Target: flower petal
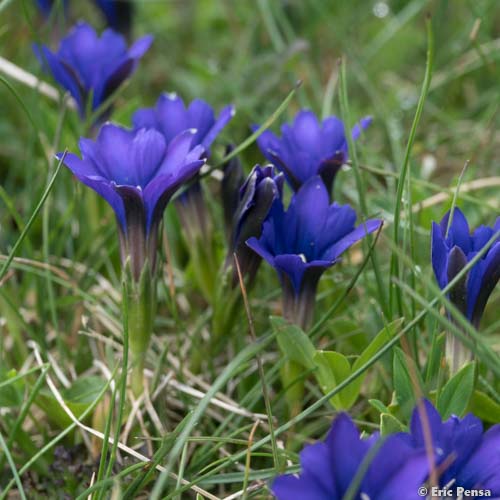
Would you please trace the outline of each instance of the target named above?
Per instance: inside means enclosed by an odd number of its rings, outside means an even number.
[[[302,186],[292,199],[286,215],[286,222],[294,221],[296,226],[294,232],[291,226],[288,229],[290,236],[288,249],[294,249],[296,253],[304,254],[307,261],[315,259],[318,254],[317,245],[322,246],[323,242],[321,236],[327,238],[331,235],[325,235],[322,231],[325,225],[327,219],[329,208],[329,196],[325,186],[320,177],[318,176],[312,178]],[[294,242],[291,238],[295,238]]]
[[[83,113],[85,105],[84,102],[85,98],[82,86],[72,68],[70,67],[62,61],[46,47],[42,45],[41,52],[42,56],[47,63],[54,78],[64,89],[68,91],[75,100],[78,106],[80,113]]]
[[[351,418],[346,413],[341,413],[335,420],[329,433],[326,439],[326,443],[330,451],[330,462],[333,467],[333,473],[337,490],[342,497],[347,490],[370,446],[370,444],[360,438],[359,432]]]
[[[299,477],[290,474],[277,477],[273,482],[271,486],[271,490],[278,500],[296,500],[300,499],[317,500],[341,500],[341,497],[337,496],[335,492],[325,491],[323,487],[316,480],[316,478],[308,473],[302,473]]]
[[[489,297],[496,286],[500,278],[500,241],[494,244],[489,250],[485,259],[477,263],[475,267],[478,267],[478,274],[481,278],[479,288],[476,284],[476,280],[472,286],[475,286],[474,291],[469,293],[474,293],[468,305],[470,310],[471,320],[474,325],[478,327]],[[472,278],[474,268],[470,272]]]
[[[222,109],[217,119],[205,135],[201,143],[207,151],[216,137],[233,117],[235,113],[234,106],[230,105]]]
[[[433,221],[432,225],[431,240],[431,254],[432,264],[435,276],[440,288],[444,289],[448,282],[447,271],[448,249],[444,237],[444,233],[442,229],[442,225],[437,224]]]
[[[337,260],[340,255],[354,244],[369,234],[378,230],[382,225],[384,221],[377,219],[371,219],[361,224],[356,228],[338,241],[327,251],[324,254],[324,258],[333,260]]]
[[[263,155],[270,161],[274,163],[273,158],[275,157],[270,153],[278,153],[279,155],[280,149],[281,141],[273,132],[269,130],[265,130],[257,139],[257,144]],[[251,126],[252,132],[255,132],[259,127],[258,125]]]
[[[467,263],[467,257],[459,246],[454,246],[451,250],[448,257],[447,272],[447,279],[449,283],[460,273]],[[467,313],[467,272],[453,287],[449,293],[450,300],[465,316]]]
[[[457,477],[457,484],[466,488],[482,488],[491,490],[491,495],[496,498],[500,495],[500,476],[498,472],[500,469],[500,425],[495,425],[484,434],[481,445],[477,447],[470,459],[462,468]]]
[[[466,255],[472,250],[471,240],[469,226],[466,218],[462,211],[457,207],[455,207],[451,224],[449,228],[448,235],[446,239],[447,244],[450,248],[455,245],[459,246],[463,250]],[[443,218],[440,224],[442,232],[445,236],[447,228],[450,212],[448,212]]]
[[[128,56],[136,60],[142,57],[149,49],[154,39],[153,35],[145,35],[134,42],[132,46],[128,50]]]
[[[319,123],[317,117],[312,111],[306,110],[301,110],[296,116],[293,125],[293,138],[303,151],[319,151],[321,146],[321,132]]]
[[[333,157],[337,153],[341,151],[343,152],[346,146],[345,133],[345,128],[341,119],[335,116],[332,116],[325,119],[322,125],[320,134],[321,136],[320,155],[322,160],[327,160]]]
[[[357,140],[360,136],[363,129],[364,130],[370,126],[374,118],[370,116],[366,116],[361,119],[357,124],[355,124],[352,130],[352,136],[353,140]]]
[[[187,110],[182,99],[174,93],[164,93],[159,98],[155,108],[157,117],[157,121],[168,145],[177,135],[193,126],[189,122]]]

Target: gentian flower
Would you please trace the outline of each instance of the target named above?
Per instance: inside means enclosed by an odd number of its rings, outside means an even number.
[[[141,38],[128,48],[124,37],[110,29],[105,30],[100,38],[89,24],[79,22],[61,42],[57,52],[53,52],[45,46],[35,48],[36,53],[60,85],[71,94],[77,104],[81,117],[85,118],[88,100],[92,98],[90,105],[92,111],[96,110],[135,71],[139,60],[149,48],[153,39],[152,35],[147,35]]]
[[[232,262],[234,253],[236,254],[242,275],[248,277],[250,283],[252,282],[261,260],[260,256],[246,245],[246,241],[250,238],[257,238],[261,236],[263,224],[268,215],[275,200],[282,198],[284,179],[283,174],[276,173],[272,165],[263,166],[255,165],[250,174],[239,190],[239,198],[231,225],[232,231],[228,253],[226,261],[226,265]],[[233,284],[237,284],[237,274],[234,274]]]
[[[286,213],[280,200],[275,202],[265,223],[260,238],[249,238],[247,245],[274,267],[278,273],[282,284],[284,313],[288,319],[306,329],[312,319],[317,285],[322,273],[337,262],[340,255],[356,242],[368,234],[377,230],[383,221],[374,219],[355,227],[356,213],[349,205],[330,204],[327,190],[320,177],[316,176],[307,181],[293,197]]]
[[[130,255],[132,274],[138,280],[145,261],[148,258],[150,266],[154,269],[156,252],[156,242],[158,230],[165,206],[175,191],[196,174],[204,163],[200,158],[203,152],[203,147],[199,145],[192,148],[191,144],[196,131],[187,129],[167,144],[163,136],[155,129],[141,129],[133,131],[111,124],[105,124],[100,130],[96,140],[81,138],[79,143],[82,159],[70,153],[64,157],[64,163],[80,181],[94,190],[110,204],[115,212],[120,233],[122,256],[124,260]]]
[[[353,498],[357,500],[419,500],[418,490],[428,473],[427,457],[424,450],[415,450],[410,443],[407,435],[401,433],[392,435],[383,441],[377,434],[363,440],[356,426],[347,414],[342,413],[334,421],[325,441],[307,446],[300,452],[301,471],[299,475],[283,475],[275,479],[270,488],[278,500],[342,500],[354,481],[358,480],[359,487],[355,489]],[[367,469],[363,475],[361,471],[366,465]]]
[[[425,417],[424,420],[418,408],[414,410],[411,421],[411,436],[413,445],[417,448],[425,448],[424,428],[429,431],[435,456],[436,471],[440,487],[455,490],[459,487],[470,490],[475,489],[490,490],[490,497],[500,498],[500,425],[495,425],[484,433],[481,420],[472,414],[468,414],[462,419],[452,415],[447,421],[443,422],[439,413],[429,401],[424,401]]]
[[[439,224],[432,222],[432,264],[437,281],[441,289],[445,287],[486,244],[500,228],[500,216],[493,227],[479,226],[471,236],[468,223],[460,208],[455,208],[448,234],[446,234],[449,223],[450,211],[445,215]],[[452,289],[449,294],[450,300],[476,328],[478,328],[488,299],[500,279],[500,236],[496,241],[484,254],[481,258]],[[449,336],[447,342],[447,356],[450,362],[453,373],[464,363],[471,359],[471,352],[454,336]]]
[[[267,130],[262,133],[257,140],[257,144],[265,157],[284,173],[289,184],[296,191],[311,178],[320,175],[325,185],[330,195],[331,195],[336,174],[348,158],[348,145],[343,122],[335,116],[327,117],[321,124],[313,112],[306,110],[301,110],[296,116],[292,125],[285,124],[281,127],[282,137],[278,137],[272,132]],[[372,121],[371,117],[365,117],[356,125],[351,132],[353,139],[357,139],[361,135],[361,130],[367,128]],[[254,125],[253,130],[259,128]]]
[[[216,119],[212,106],[200,99],[195,99],[186,107],[183,100],[174,93],[160,95],[155,107],[141,109],[135,112],[132,119],[135,128],[147,127],[155,129],[162,134],[167,144],[182,131],[191,128],[197,130],[192,139],[191,146],[201,145],[204,158],[210,157],[210,147],[217,136],[234,115],[234,106],[225,106]],[[209,229],[210,223],[201,185],[198,181],[189,186],[186,190],[176,201],[175,206],[184,227],[190,250],[191,262],[197,282],[208,302],[212,302],[216,283],[214,272],[217,266],[213,249],[212,233]]]
[[[217,136],[232,118],[235,112],[233,106],[225,106],[216,119],[213,109],[204,101],[200,99],[194,99],[187,108],[182,99],[174,93],[161,95],[154,108],[144,108],[135,112],[132,119],[135,128],[153,128],[162,133],[167,144],[182,131],[191,128],[197,131],[193,138],[192,145],[202,144],[207,157],[210,153],[210,147]]]
[[[100,130],[96,140],[81,138],[79,143],[82,159],[72,153],[58,156],[80,181],[94,190],[110,204],[115,212],[118,223],[123,272],[127,291],[127,303],[129,319],[128,332],[132,363],[131,386],[137,398],[143,391],[143,368],[153,326],[156,304],[156,274],[155,269],[159,226],[167,203],[176,190],[195,175],[204,163],[200,158],[203,153],[202,145],[190,146],[197,130],[185,130],[167,144],[162,134],[153,129],[129,130],[107,123]]]

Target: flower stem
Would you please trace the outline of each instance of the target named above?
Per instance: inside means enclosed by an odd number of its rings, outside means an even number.
[[[140,276],[139,281],[135,280],[129,265],[125,266],[127,284],[125,301],[126,299],[128,305],[129,325],[129,343],[132,369],[129,383],[135,397],[139,397],[143,392],[144,388],[143,381],[143,373],[145,364],[145,360],[153,328],[154,317],[156,309],[156,281],[152,275],[147,259]]]

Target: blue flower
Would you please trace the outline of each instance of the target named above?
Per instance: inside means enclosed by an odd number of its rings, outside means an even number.
[[[133,274],[138,277],[145,261],[149,257],[150,265],[154,268],[158,227],[165,207],[174,192],[195,175],[205,162],[199,158],[203,153],[203,147],[199,145],[193,148],[191,144],[196,130],[186,130],[167,143],[161,133],[153,129],[141,129],[133,131],[111,124],[105,124],[100,130],[96,140],[81,138],[79,142],[82,159],[70,153],[64,157],[64,163],[80,181],[94,190],[110,204],[115,212],[120,231],[122,254],[123,259],[130,255]],[[63,156],[59,152],[58,159]]]
[[[343,413],[336,418],[324,442],[306,446],[300,454],[301,470],[299,475],[283,475],[275,479],[271,486],[272,491],[279,500],[342,500],[354,480],[359,480],[359,487],[355,490],[353,498],[357,500],[419,500],[418,489],[428,473],[428,465],[425,451],[413,449],[407,435],[402,433],[393,435],[382,441],[377,434],[366,439],[362,439],[357,428],[348,415]],[[362,474],[363,468],[368,465],[366,472]],[[362,477],[356,477],[359,472]]]
[[[81,116],[85,118],[87,107],[87,101],[92,95],[91,110],[95,110],[109,97],[115,92],[118,88],[135,70],[139,60],[149,48],[153,39],[152,35],[147,35],[141,38],[128,48],[124,37],[110,29],[105,30],[100,38],[89,24],[79,22],[61,42],[57,52],[53,52],[45,46],[39,47],[35,45],[35,51],[43,63],[44,67],[48,68],[57,82],[70,93],[76,102]]]
[[[487,432],[483,433],[482,421],[470,413],[462,419],[455,416],[450,417],[447,421],[443,422],[438,412],[429,401],[424,401],[420,410],[417,406],[413,413],[411,423],[411,435],[413,445],[417,448],[425,448],[426,434],[430,438],[435,456],[436,473],[438,474],[439,486],[443,487],[448,485],[451,490],[460,487],[467,489],[481,489],[490,490],[492,497],[496,498],[500,497],[500,425],[493,426]],[[424,434],[424,428],[429,432]]]
[[[450,213],[449,211],[439,224],[432,222],[432,264],[436,278],[442,290],[486,244],[500,228],[500,216],[493,227],[479,226],[471,236],[468,223],[460,208],[455,208],[448,235],[446,235]],[[478,329],[488,299],[500,279],[500,236],[496,241],[483,255],[480,259],[450,293],[450,299],[454,304],[468,319]]]
[[[190,128],[198,130],[193,138],[193,146],[201,143],[208,157],[210,146],[221,131],[233,117],[235,112],[233,106],[225,106],[216,119],[213,109],[204,101],[200,99],[194,99],[187,108],[182,99],[174,93],[161,95],[154,108],[147,108],[141,109],[134,113],[132,120],[135,128],[153,128],[161,132],[166,140],[167,144],[182,131]]]
[[[268,215],[275,200],[281,199],[282,195],[284,180],[283,174],[277,173],[272,165],[262,166],[256,165],[251,172],[239,190],[239,197],[231,224],[231,231],[230,244],[226,263],[232,262],[233,254],[236,254],[242,275],[247,277],[252,282],[260,263],[260,256],[246,245],[246,241],[250,238],[260,238],[262,231],[262,226]]]
[[[262,133],[257,140],[257,144],[265,157],[285,173],[287,181],[295,191],[303,184],[311,178],[320,175],[329,193],[331,194],[335,177],[342,165],[348,158],[348,145],[343,122],[335,116],[327,117],[321,124],[313,112],[306,110],[302,110],[296,116],[292,125],[285,124],[281,127],[282,137],[278,137],[272,132],[267,130]],[[369,126],[371,118],[366,116],[351,131],[354,140],[360,136],[361,130]],[[259,127],[253,126],[254,130]]]
[[[349,205],[330,204],[327,190],[320,177],[316,176],[307,181],[293,197],[286,213],[280,200],[275,202],[265,223],[260,238],[250,238],[246,244],[276,269],[282,282],[285,316],[305,329],[312,317],[317,285],[321,274],[338,261],[340,255],[356,242],[368,234],[377,230],[383,221],[374,219],[355,227],[356,213]]]

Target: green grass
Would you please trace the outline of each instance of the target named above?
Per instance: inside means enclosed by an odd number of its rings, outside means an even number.
[[[321,279],[314,325],[308,335],[316,349],[340,351],[352,361],[383,328],[399,317],[404,319],[391,341],[326,395],[321,391],[310,372],[301,374],[307,390],[300,413],[290,419],[279,372],[283,362],[268,316],[281,314],[279,284],[273,270],[263,262],[254,288],[248,291],[248,312],[242,307],[220,351],[208,354],[214,304],[206,302],[193,267],[192,254],[172,203],[167,209],[164,226],[157,318],[146,364],[148,395],[136,402],[126,388],[121,364],[126,357],[119,252],[113,212],[101,199],[80,184],[53,158],[56,151],[77,151],[77,139],[89,129],[65,103],[54,101],[0,71],[0,497],[42,498],[57,491],[58,498],[148,497],[153,498],[269,498],[268,482],[280,471],[296,471],[301,446],[323,437],[336,412],[328,400],[368,372],[351,414],[366,432],[380,426],[380,405],[387,405],[404,426],[408,424],[407,401],[391,406],[394,390],[404,382],[394,379],[393,347],[402,346],[423,379],[422,394],[439,399],[449,378],[441,369],[440,334],[445,331],[468,336],[479,363],[474,387],[489,399],[479,405],[477,393],[468,406],[488,424],[500,423],[500,353],[499,289],[490,296],[479,334],[465,321],[436,286],[430,262],[430,225],[455,203],[466,213],[471,225],[492,224],[500,211],[498,192],[500,187],[498,116],[500,63],[499,15],[495,0],[461,1],[392,0],[386,18],[374,16],[374,1],[327,2],[320,0],[239,2],[196,0],[138,2],[133,37],[152,32],[156,40],[129,83],[113,97],[116,105],[113,120],[127,126],[136,108],[153,105],[161,91],[175,91],[186,100],[201,96],[217,109],[232,102],[238,111],[213,148],[211,167],[216,172],[224,162],[225,143],[232,141],[247,173],[255,163],[264,163],[249,125],[256,123],[276,130],[304,106],[322,115],[337,114],[351,126],[365,115],[374,115],[373,124],[351,148],[350,165],[340,172],[335,185],[335,200],[355,206],[360,218],[378,216],[386,221],[381,232],[353,250]],[[41,71],[30,46],[36,41],[53,45],[69,24],[57,15],[51,25],[41,22],[30,0],[0,1],[0,56],[53,84]],[[222,265],[226,253],[218,177],[206,174],[203,179],[216,261]],[[77,15],[102,28],[101,20],[89,2],[75,2]],[[442,313],[443,305],[451,309],[451,319]],[[199,371],[192,360],[201,353]],[[60,460],[61,449],[73,458]]]

